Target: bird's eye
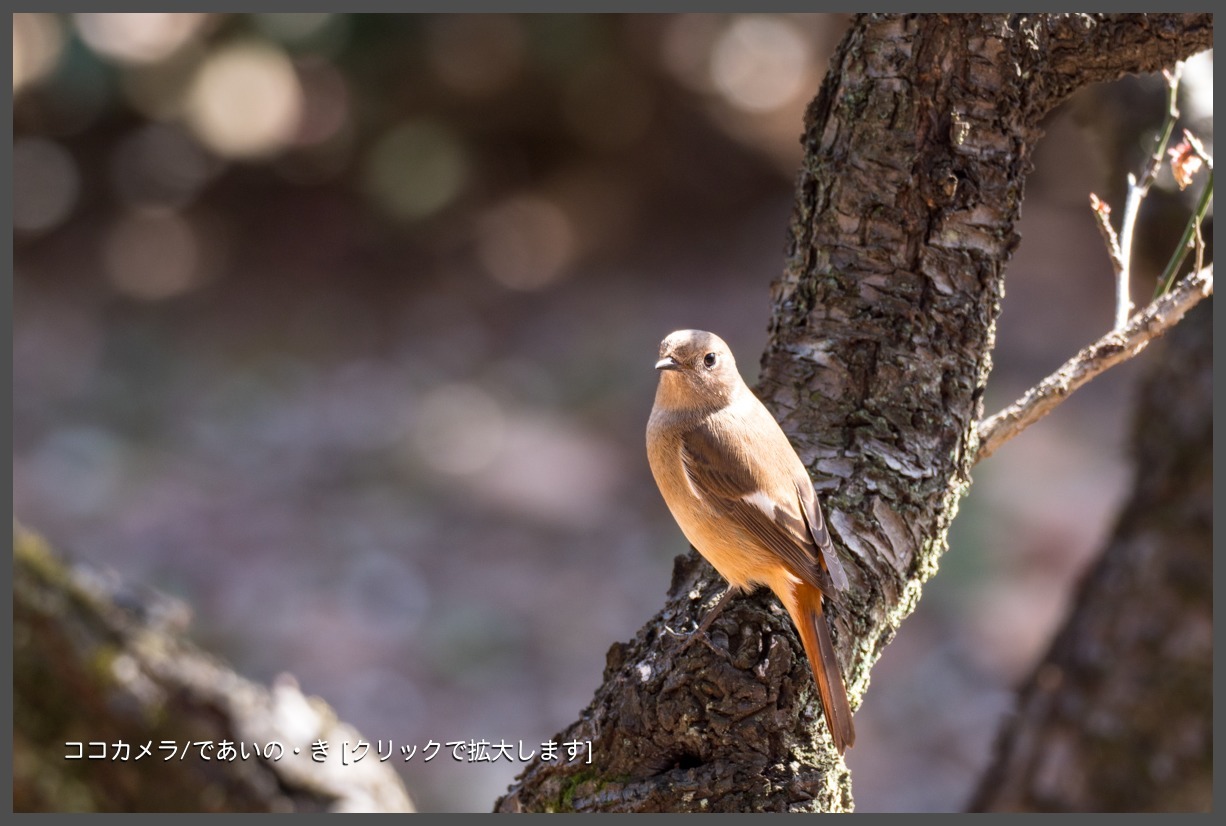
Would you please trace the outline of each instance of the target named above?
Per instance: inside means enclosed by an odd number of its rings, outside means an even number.
[[[717,360],[717,356],[714,352],[710,352],[705,355],[703,359],[703,363],[707,368],[711,368],[716,364]]]

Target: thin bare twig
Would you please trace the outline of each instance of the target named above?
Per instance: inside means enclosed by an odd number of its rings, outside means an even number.
[[[1178,91],[1183,69],[1183,61],[1176,63],[1172,69],[1162,71],[1167,84],[1166,93],[1167,108],[1162,128],[1139,182],[1131,173],[1128,178],[1128,192],[1121,221],[1120,246],[1123,269],[1117,272],[1117,305],[1114,329],[1119,330],[1125,326],[1133,308],[1130,296],[1130,276],[1135,226],[1141,203],[1157,178],[1166,155],[1166,148],[1180,114],[1177,107]]]
[[[1090,199],[1092,211],[1097,225],[1107,247],[1108,253],[1118,285],[1127,281],[1127,264],[1124,259],[1116,232],[1110,221],[1111,207],[1091,192]],[[1120,303],[1117,295],[1117,312],[1116,327],[1122,326],[1118,317],[1118,310]],[[1126,288],[1123,295],[1128,296]],[[1127,313],[1132,310],[1128,306]]]
[[[1102,372],[1137,355],[1154,339],[1178,322],[1189,309],[1213,292],[1213,271],[1211,266],[1190,274],[1167,293],[1133,317],[1123,329],[1114,330],[1086,348],[1004,410],[980,422],[978,428],[979,447],[975,458],[976,462],[987,458],[1004,443],[1046,415],[1076,390]]]

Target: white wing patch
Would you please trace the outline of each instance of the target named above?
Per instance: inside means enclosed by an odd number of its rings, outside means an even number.
[[[774,520],[776,516],[776,504],[767,493],[760,489],[753,492],[742,497],[742,500],[762,511],[769,519]]]

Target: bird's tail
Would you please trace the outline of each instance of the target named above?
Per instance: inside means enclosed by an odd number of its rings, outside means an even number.
[[[828,626],[823,614],[822,591],[802,581],[794,586],[795,607],[787,606],[798,631],[815,678],[827,724],[836,747],[841,755],[854,744],[855,733],[846,690]]]

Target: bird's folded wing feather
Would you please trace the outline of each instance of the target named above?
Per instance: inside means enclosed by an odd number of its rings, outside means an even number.
[[[836,590],[842,591],[848,588],[848,580],[841,563],[835,552],[829,532],[824,523],[822,512],[812,482],[806,474],[803,478],[795,480],[796,488],[809,531],[816,545],[820,549],[830,577]]]
[[[723,434],[704,422],[686,432],[682,438],[682,459],[685,472],[692,486],[699,495],[713,500],[768,549],[774,552],[792,572],[832,597],[838,587],[818,557],[819,544],[812,529],[816,529],[828,547],[830,541],[814,499],[811,513],[799,488],[783,496],[773,495],[764,490],[742,453],[732,449]],[[846,578],[840,565],[838,575],[845,588]]]

